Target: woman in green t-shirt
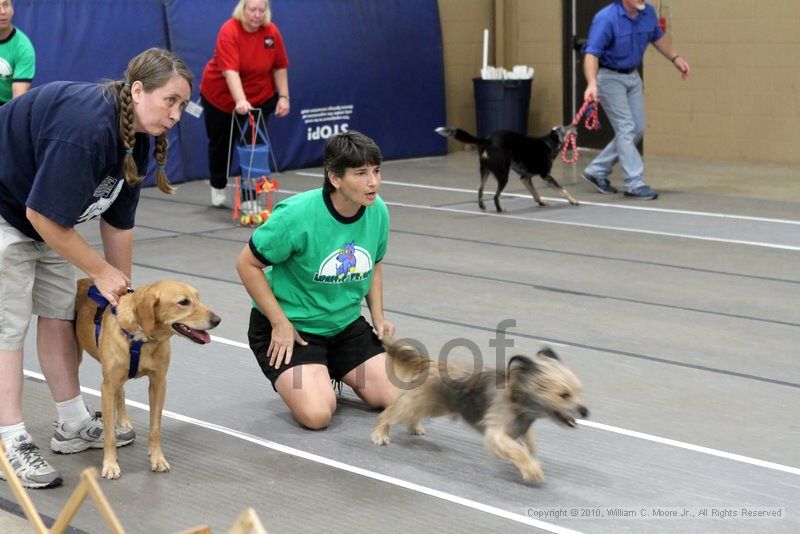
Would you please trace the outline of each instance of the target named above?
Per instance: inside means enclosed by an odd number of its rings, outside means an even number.
[[[253,301],[248,334],[250,345],[263,372],[288,406],[296,420],[309,429],[327,428],[336,409],[336,399],[331,380],[347,383],[370,407],[384,408],[394,401],[398,392],[387,374],[387,356],[381,343],[384,334],[394,334],[394,327],[383,315],[381,260],[386,252],[389,230],[389,213],[379,195],[381,154],[375,142],[358,132],[350,131],[326,140],[324,155],[324,187],[296,195],[278,204],[266,223],[257,229],[237,260],[237,271]],[[372,327],[361,314],[361,304],[365,297],[371,315]]]

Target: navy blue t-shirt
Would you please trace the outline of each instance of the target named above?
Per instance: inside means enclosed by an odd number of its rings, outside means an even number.
[[[42,242],[41,237],[25,217],[27,206],[66,228],[101,215],[106,222],[119,229],[133,229],[135,212],[139,197],[141,185],[131,186],[125,182],[122,166],[125,150],[119,138],[117,106],[112,94],[104,95],[102,85],[80,82],[54,82],[33,89],[0,107],[0,216],[28,237]],[[134,157],[141,177],[147,171],[149,135],[136,134]]]

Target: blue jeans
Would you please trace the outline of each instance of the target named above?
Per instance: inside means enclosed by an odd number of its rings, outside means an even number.
[[[597,75],[598,95],[602,106],[611,123],[615,134],[614,138],[584,171],[588,175],[599,178],[607,178],[611,174],[613,166],[619,161],[624,174],[624,187],[629,192],[640,186],[645,185],[643,179],[644,166],[636,145],[643,136],[645,123],[642,80],[636,70],[628,75],[601,68]]]

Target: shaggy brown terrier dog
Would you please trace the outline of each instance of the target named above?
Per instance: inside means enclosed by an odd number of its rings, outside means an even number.
[[[523,356],[513,356],[505,370],[489,370],[478,372],[466,367],[436,362],[422,356],[416,348],[404,342],[385,339],[387,351],[392,357],[397,376],[406,383],[396,401],[380,414],[378,423],[371,434],[372,442],[379,445],[389,444],[389,426],[399,422],[407,423],[410,435],[421,435],[425,433],[420,421],[427,417],[452,416],[460,417],[483,434],[486,448],[495,455],[513,462],[525,481],[539,481],[544,479],[540,464],[535,458],[535,445],[532,424],[538,418],[547,417],[568,427],[576,427],[576,418],[587,417],[589,412],[582,399],[582,387],[580,381],[558,358],[551,349],[542,349],[534,359]]]
[[[123,385],[128,379],[131,363],[131,340],[126,336],[126,332],[142,342],[138,368],[134,378],[149,377],[150,430],[148,448],[152,472],[168,472],[170,467],[162,452],[160,436],[161,420],[166,390],[166,377],[170,360],[170,338],[176,333],[196,343],[205,344],[210,342],[210,336],[206,331],[217,326],[222,320],[200,301],[197,289],[187,284],[169,280],[159,281],[137,288],[135,292],[120,297],[115,315],[110,304],[103,313],[99,343],[95,342],[95,329],[94,318],[99,305],[88,297],[88,290],[92,283],[91,279],[81,279],[78,283],[76,302],[76,329],[79,357],[84,350],[101,363],[103,375],[101,391],[104,433],[102,477],[112,479],[119,478],[120,470],[116,453],[115,419],[121,428],[133,428],[126,409]]]

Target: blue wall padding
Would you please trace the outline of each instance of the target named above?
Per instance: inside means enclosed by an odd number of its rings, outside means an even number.
[[[192,97],[195,102],[199,103],[199,87],[203,69],[213,54],[218,31],[223,22],[229,18],[236,2],[215,0],[175,0],[167,3],[165,9],[171,49],[185,61],[196,77],[196,81]],[[179,125],[182,144],[182,158],[186,163],[184,172],[189,180],[208,178],[207,138],[202,115],[199,119],[185,114]],[[289,71],[291,87],[291,71]]]
[[[320,165],[325,136],[348,129],[359,130],[375,139],[387,160],[445,154],[447,141],[432,131],[445,122],[445,105],[442,42],[437,0],[272,0],[273,19],[283,35],[290,61],[289,74],[292,113],[286,118],[270,117],[269,133],[279,170]],[[15,0],[15,22],[32,40],[37,52],[37,69],[34,85],[56,80],[84,80],[119,79],[129,59],[150,46],[169,47],[184,59],[196,77],[193,99],[199,99],[199,82],[203,68],[212,55],[219,26],[231,16],[234,0]],[[174,182],[207,178],[207,141],[203,121],[185,113],[178,127],[170,131],[169,179]]]

